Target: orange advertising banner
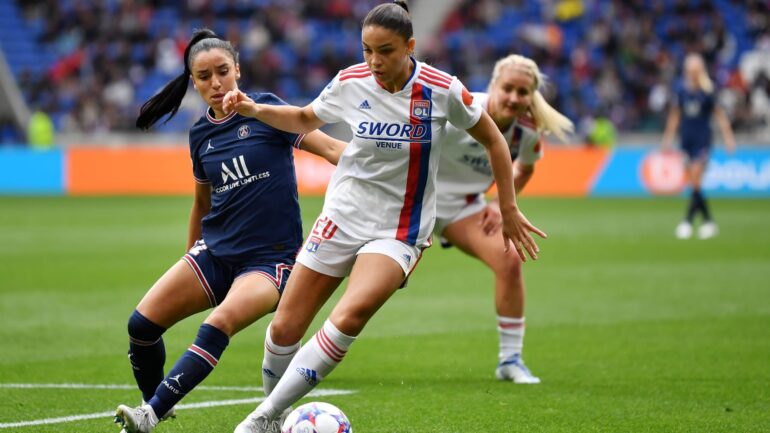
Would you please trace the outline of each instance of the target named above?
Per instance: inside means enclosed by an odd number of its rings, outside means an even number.
[[[523,192],[524,195],[537,196],[584,197],[589,195],[597,178],[600,174],[610,155],[609,151],[601,148],[585,147],[576,148],[570,147],[558,147],[546,146],[543,158],[535,164],[535,172]]]
[[[68,150],[66,160],[66,190],[71,195],[192,195],[195,183],[192,173],[192,166],[187,147],[176,146],[156,148],[138,147],[114,148],[73,148]],[[335,167],[322,158],[304,151],[294,151],[299,193],[305,195],[323,195]]]
[[[297,177],[299,195],[313,195],[317,196],[325,194],[327,186],[336,167],[321,157],[304,151],[294,151],[295,165],[295,170]]]
[[[124,148],[71,148],[67,153],[66,171],[67,175],[67,190],[70,195],[191,195],[195,189],[189,150],[185,147],[166,147],[160,148],[128,147]]]
[[[195,182],[192,176],[191,163],[187,146],[170,147],[82,148],[71,148],[66,153],[66,190],[71,195],[188,195],[193,194]],[[535,173],[524,191],[527,196],[586,196],[590,194],[596,178],[601,172],[610,154],[605,149],[587,148],[568,148],[547,146],[543,159],[537,163]],[[322,158],[304,151],[294,151],[299,194],[304,195],[323,195],[335,167]]]

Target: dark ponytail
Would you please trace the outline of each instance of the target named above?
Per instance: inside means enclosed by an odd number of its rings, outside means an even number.
[[[217,38],[217,35],[212,31],[208,29],[201,29],[194,32],[193,36],[187,46],[184,53],[184,71],[178,76],[171,81],[158,93],[143,104],[136,122],[137,129],[147,130],[165,115],[169,114],[166,122],[172,118],[178,110],[184,97],[188,87],[189,77],[191,73],[189,62],[190,58],[190,50],[194,45],[202,40],[209,38]]]
[[[370,25],[379,26],[393,31],[402,36],[406,42],[413,36],[413,29],[411,19],[406,1],[395,1],[391,3],[380,4],[370,11],[364,19],[361,27],[366,27]]]

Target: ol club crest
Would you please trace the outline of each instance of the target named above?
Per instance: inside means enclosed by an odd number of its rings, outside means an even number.
[[[321,239],[315,236],[311,236],[308,240],[305,247],[307,251],[311,253],[315,253],[318,249],[322,241]]]
[[[413,116],[422,119],[429,119],[431,111],[431,101],[425,100],[412,100],[411,103],[411,112]]]

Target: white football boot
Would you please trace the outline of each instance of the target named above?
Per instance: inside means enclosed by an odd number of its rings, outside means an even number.
[[[159,421],[150,405],[143,405],[136,408],[132,408],[124,405],[119,405],[116,410],[114,422],[121,426],[126,433],[150,433],[155,427]]]
[[[277,419],[270,419],[264,414],[256,409],[251,413],[235,428],[234,433],[281,433],[281,425]]]
[[[279,418],[277,422],[278,422],[278,431],[281,432],[282,427],[286,420],[293,410],[293,408],[294,407],[290,406],[286,409],[285,409]]]
[[[160,417],[159,421],[165,421],[172,418],[176,418],[175,406],[174,406],[166,412],[166,414],[161,417]],[[141,405],[143,406],[148,404],[146,401],[142,400]]]
[[[675,235],[677,239],[688,239],[692,237],[693,233],[693,228],[691,223],[687,221],[681,221],[677,226],[675,231]]]
[[[503,380],[512,381],[517,384],[538,384],[542,381],[538,377],[534,376],[526,366],[520,354],[515,354],[510,358],[500,363],[496,369],[495,374],[498,380]]]
[[[707,221],[702,224],[698,229],[698,238],[703,240],[712,238],[718,235],[719,231],[718,226],[712,221]]]

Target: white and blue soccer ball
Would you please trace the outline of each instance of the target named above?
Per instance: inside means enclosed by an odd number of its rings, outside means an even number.
[[[311,402],[298,407],[288,415],[281,429],[281,433],[352,433],[352,427],[346,415],[338,408],[332,404],[321,402]]]

